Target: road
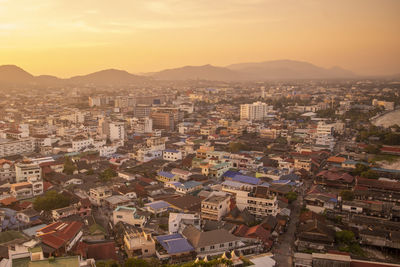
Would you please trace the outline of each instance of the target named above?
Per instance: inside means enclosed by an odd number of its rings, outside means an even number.
[[[300,197],[291,205],[293,205],[291,209],[292,211],[290,218],[289,224],[286,232],[279,236],[278,241],[273,250],[274,255],[274,259],[276,260],[278,266],[286,267],[293,266],[293,250],[295,238],[296,226],[298,221],[301,208],[302,204],[302,196],[298,196]]]

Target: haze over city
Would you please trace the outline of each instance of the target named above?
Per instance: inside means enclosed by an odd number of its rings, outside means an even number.
[[[0,0],[0,267],[339,267],[400,267],[400,0],[79,0]]]
[[[392,75],[400,72],[400,19],[398,15],[400,2],[395,0],[367,0],[339,1],[252,0],[194,1],[164,0],[107,1],[87,0],[78,2],[44,0],[35,2],[27,1],[0,0],[0,64],[15,64],[36,75],[49,74],[65,78],[109,68],[123,69],[134,74],[190,65],[209,65],[224,66],[237,63],[287,59],[305,61],[327,68],[338,66],[361,75]]]

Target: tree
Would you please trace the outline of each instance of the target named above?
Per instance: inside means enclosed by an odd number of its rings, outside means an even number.
[[[349,201],[355,200],[354,199],[354,193],[352,191],[348,190],[344,190],[340,192],[340,196],[342,197],[342,200]]]
[[[379,174],[375,171],[371,170],[366,171],[362,172],[360,176],[365,178],[372,179],[377,179],[379,178]]]
[[[368,166],[364,164],[357,163],[355,167],[356,167],[354,171],[352,171],[353,175],[360,175],[362,172],[367,171],[369,170],[369,166]]]
[[[72,175],[76,169],[76,167],[74,163],[70,157],[66,157],[64,161],[64,167],[63,172],[68,175]]]
[[[289,192],[284,196],[288,199],[289,203],[291,203],[297,199],[297,193],[292,191],[290,192]]]
[[[102,172],[99,177],[100,180],[104,182],[110,181],[113,177],[117,176],[117,174],[113,169],[109,168],[108,168]]]
[[[400,145],[400,134],[394,133],[391,132],[391,133],[386,134],[384,137],[383,143],[387,145]]]
[[[48,211],[68,206],[70,205],[70,198],[53,190],[51,190],[46,192],[43,196],[40,196],[36,197],[33,203],[33,206],[35,210],[40,211],[45,210],[43,211]]]
[[[337,242],[340,244],[348,245],[352,244],[355,240],[355,236],[353,232],[352,231],[344,230],[343,231],[339,231],[335,233],[335,237]]]
[[[230,152],[234,152],[232,153],[238,152],[242,150],[247,150],[250,148],[247,145],[240,142],[232,142],[229,144],[229,148]]]

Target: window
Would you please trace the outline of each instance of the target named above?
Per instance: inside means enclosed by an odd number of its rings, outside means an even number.
[[[220,244],[221,249],[223,246],[224,248],[224,244]]]
[[[203,247],[199,249],[201,250],[199,251],[205,251],[205,248]]]
[[[120,219],[124,217],[123,216],[119,215],[115,216]]]
[[[229,244],[229,246],[230,248],[233,244],[231,241]]]
[[[148,251],[148,249],[145,249],[144,252],[147,253]]]
[[[211,248],[209,249],[215,249],[215,246],[213,245],[209,247]]]

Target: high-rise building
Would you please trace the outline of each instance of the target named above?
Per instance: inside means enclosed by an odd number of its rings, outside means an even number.
[[[265,103],[259,101],[251,104],[242,104],[240,107],[240,119],[243,120],[252,120],[250,121],[256,120],[260,120],[264,119],[273,108],[272,106],[269,106]]]
[[[170,113],[166,112],[152,112],[150,117],[153,121],[153,124],[154,128],[159,129],[172,130],[170,131],[174,130],[174,115]]]
[[[112,122],[110,123],[109,124],[109,138],[111,141],[118,140],[124,140],[125,138],[125,129],[124,122]]]

